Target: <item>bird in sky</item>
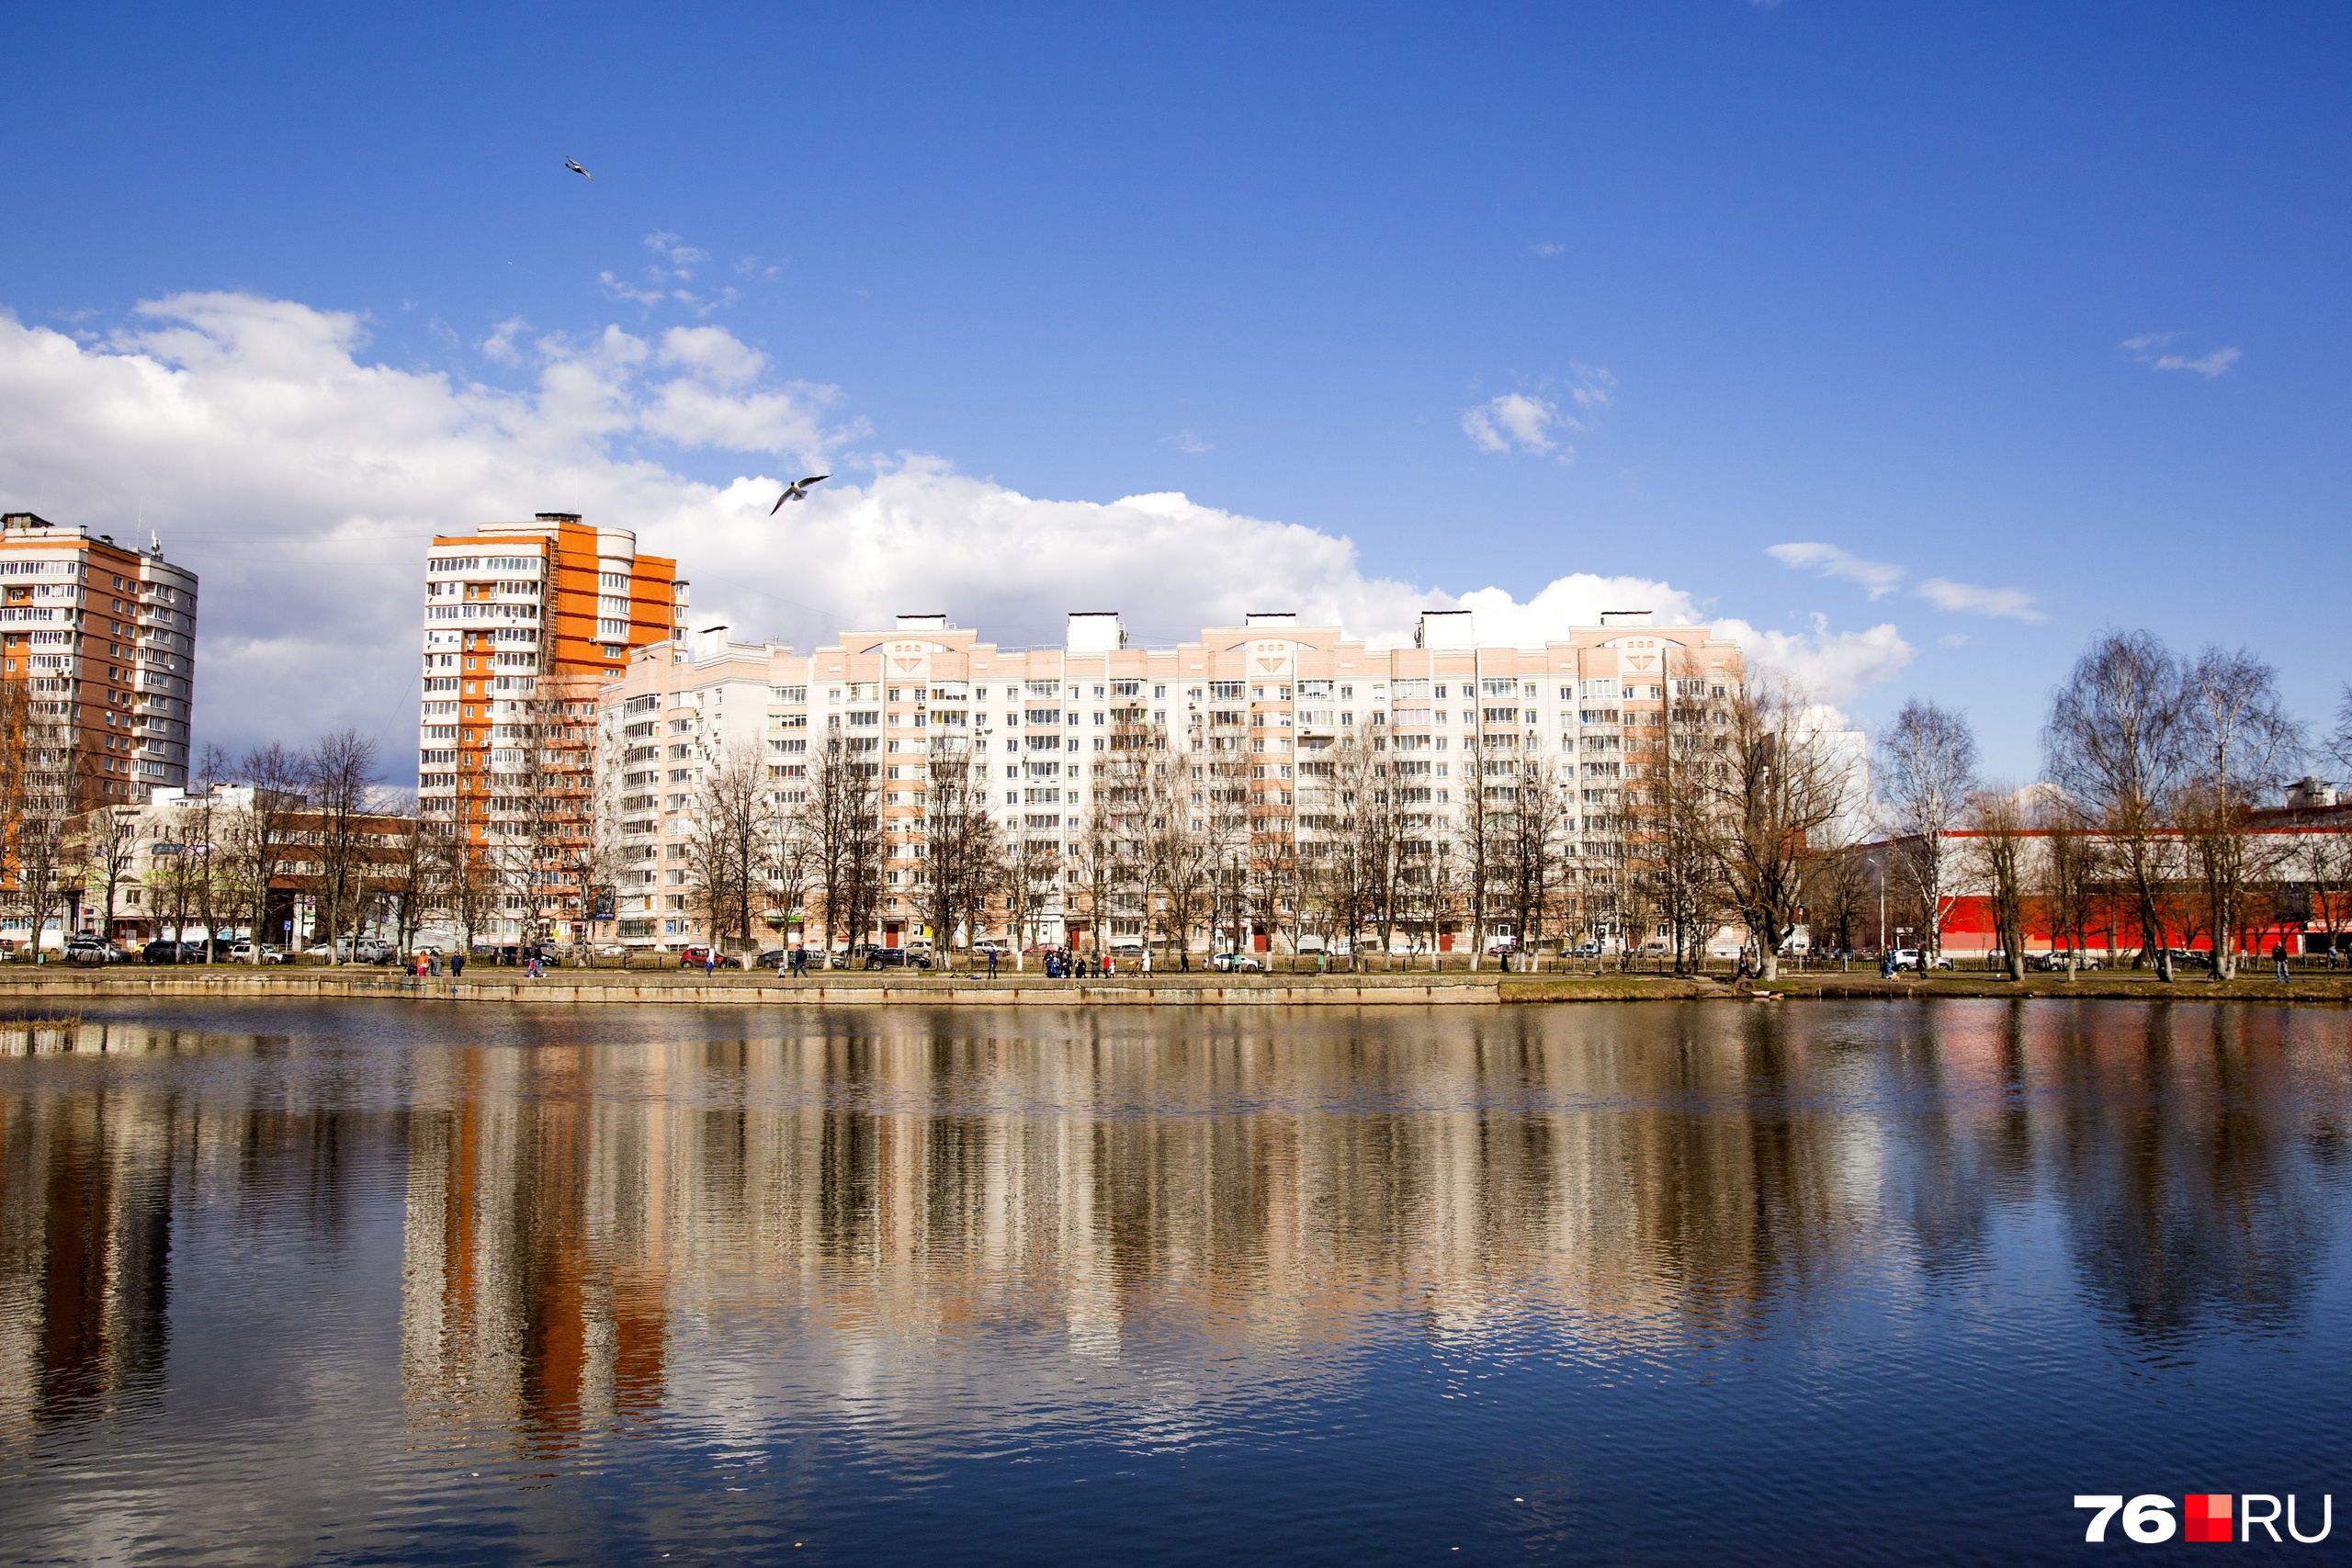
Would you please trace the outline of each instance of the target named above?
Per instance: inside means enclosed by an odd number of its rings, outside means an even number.
[[[808,496],[808,488],[830,478],[830,473],[806,477],[787,485],[772,510],[770,515],[775,516],[786,502],[806,500]]]
[[[576,173],[585,178],[593,179],[593,175],[575,160],[568,157],[565,161],[565,166],[569,171]]]

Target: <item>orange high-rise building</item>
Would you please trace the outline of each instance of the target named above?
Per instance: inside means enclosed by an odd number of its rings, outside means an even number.
[[[184,787],[188,766],[198,579],[164,559],[159,542],[145,551],[79,526],[56,525],[28,512],[0,515],[0,680],[25,683],[41,739],[29,750],[39,759],[36,794],[63,796],[62,810],[79,812],[97,806],[142,804],[156,786]]]
[[[585,919],[586,827],[597,686],[620,675],[633,649],[683,639],[688,584],[677,579],[674,559],[639,555],[632,531],[586,526],[576,513],[541,513],[531,523],[490,523],[471,533],[435,537],[427,563],[424,619],[419,780],[420,816],[429,831],[478,848],[484,876],[496,884],[487,918],[473,920],[474,935],[503,941],[561,933]]]

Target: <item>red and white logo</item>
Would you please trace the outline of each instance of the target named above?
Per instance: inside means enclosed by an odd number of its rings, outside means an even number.
[[[2088,1544],[2107,1543],[2109,1524],[2120,1516],[2122,1533],[2136,1544],[2156,1544],[2173,1540],[2177,1534],[2187,1542],[2222,1542],[2253,1540],[2258,1529],[2274,1544],[2283,1544],[2279,1527],[2283,1519],[2287,1538],[2303,1545],[2324,1542],[2332,1532],[2332,1495],[2322,1495],[2318,1533],[2307,1535],[2301,1531],[2296,1496],[2268,1494],[2188,1494],[2181,1500],[2177,1517],[2172,1498],[2160,1495],[2080,1495],[2074,1497],[2074,1507],[2094,1511],[2084,1538]]]
[[[2191,1495],[2185,1496],[2183,1507],[2183,1537],[2188,1541],[2228,1541],[2233,1539],[2232,1504],[2232,1495]]]

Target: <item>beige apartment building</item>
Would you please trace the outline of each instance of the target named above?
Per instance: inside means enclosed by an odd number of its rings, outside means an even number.
[[[910,615],[803,654],[781,644],[738,644],[715,626],[682,644],[641,649],[599,696],[599,807],[618,844],[614,919],[595,932],[634,945],[678,946],[706,938],[688,869],[698,784],[726,753],[759,750],[780,812],[804,799],[812,758],[833,738],[876,766],[888,857],[870,940],[889,947],[927,938],[912,893],[922,874],[929,760],[944,750],[983,763],[989,812],[1008,850],[1071,862],[1107,776],[1138,747],[1174,773],[1170,798],[1192,831],[1220,835],[1236,885],[1262,868],[1293,864],[1314,836],[1311,780],[1351,742],[1381,757],[1387,784],[1432,835],[1442,836],[1480,784],[1535,763],[1567,793],[1576,852],[1610,856],[1630,762],[1664,732],[1669,703],[1725,696],[1746,678],[1740,649],[1705,626],[1655,626],[1647,612],[1619,613],[1533,648],[1481,643],[1470,611],[1431,611],[1421,615],[1412,646],[1375,649],[1337,626],[1302,626],[1295,614],[1260,614],[1170,649],[1132,647],[1118,613],[1072,613],[1061,647],[1005,649],[937,615]],[[1138,907],[1093,909],[1073,870],[1013,928],[1001,909],[962,934],[1018,943],[1140,944],[1151,912]],[[1232,939],[1262,951],[1281,944],[1284,896],[1273,891],[1228,917]],[[1468,937],[1448,926],[1430,934],[1441,950]]]

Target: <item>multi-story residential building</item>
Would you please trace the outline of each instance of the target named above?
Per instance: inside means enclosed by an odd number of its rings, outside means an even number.
[[[670,558],[640,555],[630,531],[589,526],[576,514],[549,513],[526,523],[492,523],[466,534],[435,536],[428,558],[423,620],[419,815],[441,850],[436,866],[469,936],[506,941],[550,934],[550,928],[585,935],[587,818],[596,689],[624,672],[632,651],[682,639],[688,589]]]
[[[934,615],[902,616],[888,629],[853,633],[810,652],[729,642],[718,627],[685,647],[643,652],[600,697],[605,795],[622,852],[615,933],[627,942],[675,945],[706,936],[687,868],[698,782],[721,748],[747,745],[756,730],[779,811],[804,795],[812,759],[833,742],[873,763],[885,833],[885,867],[869,938],[891,946],[923,935],[915,891],[922,883],[933,761],[944,753],[979,764],[989,812],[1009,855],[1048,868],[1013,930],[1003,901],[992,930],[1024,942],[1141,943],[1157,914],[1133,888],[1111,892],[1088,865],[1150,831],[1181,830],[1207,844],[1219,881],[1213,920],[1242,946],[1298,940],[1295,873],[1322,831],[1314,806],[1350,751],[1374,753],[1419,843],[1433,846],[1457,826],[1472,795],[1540,773],[1569,803],[1573,855],[1606,880],[1624,859],[1623,787],[1677,724],[1736,690],[1745,678],[1740,650],[1704,626],[1654,626],[1645,612],[1614,615],[1535,648],[1480,645],[1470,612],[1427,613],[1411,647],[1374,649],[1337,627],[1301,627],[1295,614],[1262,614],[1169,649],[1131,648],[1117,613],[1073,613],[1062,648],[1004,650]],[[1431,918],[1429,945],[1451,950],[1459,921]]]
[[[184,786],[188,766],[198,589],[196,575],[165,560],[156,540],[144,549],[117,544],[111,536],[51,523],[28,512],[0,515],[0,681],[24,684],[28,716],[40,732],[43,794],[60,798],[68,815],[100,805],[141,803],[154,788]]]
[[[343,936],[353,932],[398,938],[416,929],[416,911],[410,908],[413,818],[393,813],[370,812],[345,823],[339,868],[326,865],[330,823],[312,805],[297,797],[263,805],[272,815],[264,833],[255,832],[256,791],[249,785],[215,785],[206,791],[158,788],[143,805],[112,807],[84,818],[79,926],[129,947],[157,939],[243,938],[253,936],[252,878],[263,874],[254,846],[271,843],[260,940],[298,948],[322,939],[321,904],[335,903]]]
[[[805,704],[805,691],[774,685],[771,675],[797,668],[789,646],[730,642],[725,626],[700,630],[687,645],[650,646],[638,651],[620,679],[605,684],[600,694],[595,775],[600,907],[591,934],[633,945],[680,946],[707,935],[707,923],[694,896],[690,861],[699,804],[711,771],[729,755],[765,755],[769,714],[786,696]],[[775,807],[789,810],[801,797],[778,772],[771,785]]]

